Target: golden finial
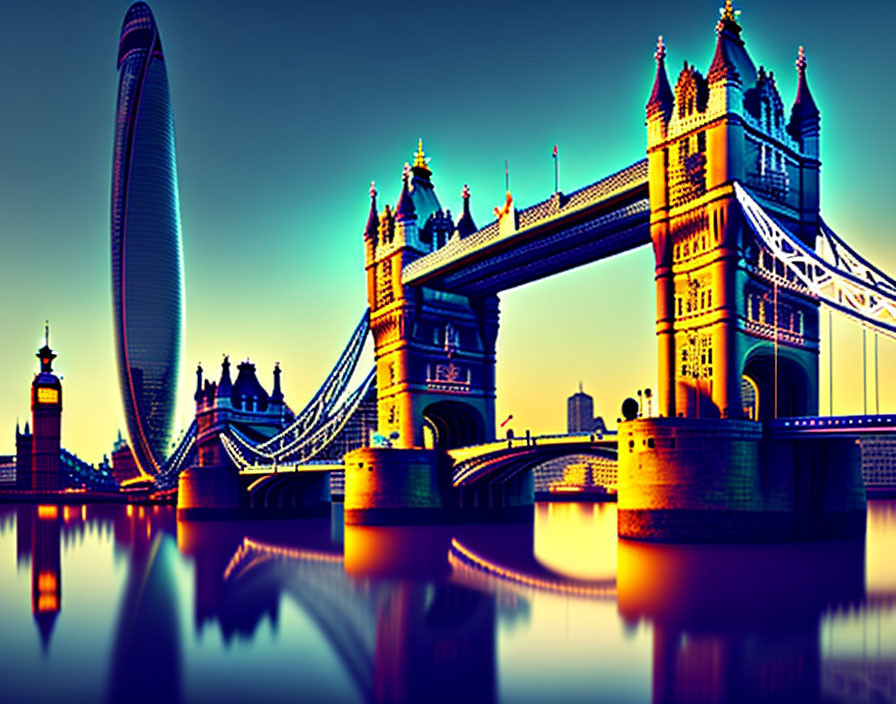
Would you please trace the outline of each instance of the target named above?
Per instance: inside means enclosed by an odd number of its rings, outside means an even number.
[[[662,35],[658,35],[657,49],[655,53],[655,58],[658,64],[662,62],[666,55],[666,51]]]
[[[732,0],[725,0],[725,4],[723,8],[720,8],[720,18],[722,22],[731,22],[737,24],[737,18],[741,13],[740,9],[735,11]]]
[[[805,56],[804,47],[800,46],[798,50],[798,57],[795,63],[798,70],[799,74],[804,74],[807,64]]]
[[[462,190],[462,198],[467,201],[470,197],[470,191],[469,187],[466,183]]]
[[[416,150],[414,161],[414,168],[428,168],[427,163],[429,159],[425,157],[423,149],[422,137],[418,141],[417,152]]]

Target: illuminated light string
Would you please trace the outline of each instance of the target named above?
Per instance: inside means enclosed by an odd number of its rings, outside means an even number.
[[[228,454],[240,467],[248,468],[256,465],[245,458],[233,443],[233,438],[253,455],[268,460],[267,464],[283,462],[287,456],[299,454],[308,443],[320,442],[319,435],[308,437],[310,433],[317,433],[337,418],[341,424],[337,431],[343,426],[369,387],[369,383],[364,384],[345,402],[349,408],[343,407],[333,416],[329,415],[338,398],[342,395],[355,369],[369,330],[369,309],[367,309],[352,334],[351,338],[325,381],[315,395],[289,426],[276,435],[256,445],[231,428],[231,440],[221,436]],[[166,462],[155,482],[160,489],[170,488],[183,468],[195,444],[197,432],[195,418],[178,446]],[[310,456],[316,456],[330,441],[310,452]],[[373,372],[367,378],[372,380]],[[289,438],[289,444],[283,444]]]
[[[369,309],[366,309],[345,348],[328,376],[316,394],[290,425],[275,436],[259,444],[258,449],[265,450],[280,445],[287,438],[291,436],[294,441],[299,441],[328,414],[344,391],[356,366],[369,330]]]
[[[457,539],[452,538],[448,558],[453,568],[459,563],[478,569],[496,578],[524,586],[529,588],[579,596],[602,597],[616,597],[616,579],[597,582],[569,582],[529,576],[514,570],[507,569],[487,560],[461,544]]]
[[[310,430],[306,436],[295,440],[288,445],[273,452],[264,451],[259,445],[255,445],[247,439],[234,427],[229,427],[227,433],[221,435],[222,442],[233,460],[245,466],[253,466],[244,453],[248,453],[256,459],[267,460],[266,464],[278,464],[288,462],[306,462],[312,459],[327,447],[346,424],[375,379],[375,368],[349,397],[336,413],[328,417],[318,426]]]

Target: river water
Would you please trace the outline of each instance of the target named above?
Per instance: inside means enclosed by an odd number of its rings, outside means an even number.
[[[656,546],[617,540],[615,504],[539,503],[534,525],[344,528],[339,503],[329,518],[286,521],[177,523],[172,507],[0,505],[0,702],[254,702],[277,701],[343,702],[896,702],[896,502],[870,502],[865,541],[769,546]]]

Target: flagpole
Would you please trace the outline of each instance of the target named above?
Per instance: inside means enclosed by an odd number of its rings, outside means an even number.
[[[509,192],[509,160],[505,157],[505,188],[506,192]]]
[[[559,193],[559,180],[558,157],[558,148],[556,144],[553,149],[554,171],[554,182],[555,187],[554,189],[554,193]]]

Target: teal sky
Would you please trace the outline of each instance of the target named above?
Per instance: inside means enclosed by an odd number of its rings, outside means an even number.
[[[402,166],[423,136],[441,203],[458,213],[463,183],[471,187],[474,219],[482,226],[503,198],[504,159],[509,158],[513,196],[519,207],[547,197],[553,185],[552,146],[559,144],[561,190],[573,190],[644,156],[644,106],[652,84],[656,34],[664,34],[671,82],[685,59],[705,72],[712,55],[719,1],[612,3],[320,3],[157,0],[151,4],[162,37],[174,106],[186,283],[186,334],[179,423],[190,419],[193,372],[197,360],[216,373],[222,352],[255,361],[267,387],[274,361],[281,361],[287,401],[300,408],[327,373],[365,306],[362,239],[370,181],[375,179],[382,198],[397,199]],[[28,392],[46,317],[64,381],[63,444],[90,461],[101,459],[122,423],[112,339],[109,215],[117,43],[127,1],[21,3],[0,1],[0,453],[13,452],[15,419],[30,415]],[[739,4],[747,47],[756,63],[774,71],[786,106],[794,99],[796,47],[806,46],[810,87],[822,112],[823,214],[830,225],[870,259],[896,274],[895,229],[890,218],[896,157],[893,31],[896,3],[757,2]],[[502,295],[498,372],[498,416],[513,413],[515,429],[554,433],[565,429],[565,400],[581,380],[603,416],[615,420],[622,398],[656,382],[652,256],[642,249]],[[835,412],[862,412],[861,331],[849,322],[835,320]],[[896,411],[896,341],[880,340],[880,410]],[[827,389],[827,342],[823,339],[822,388]]]

